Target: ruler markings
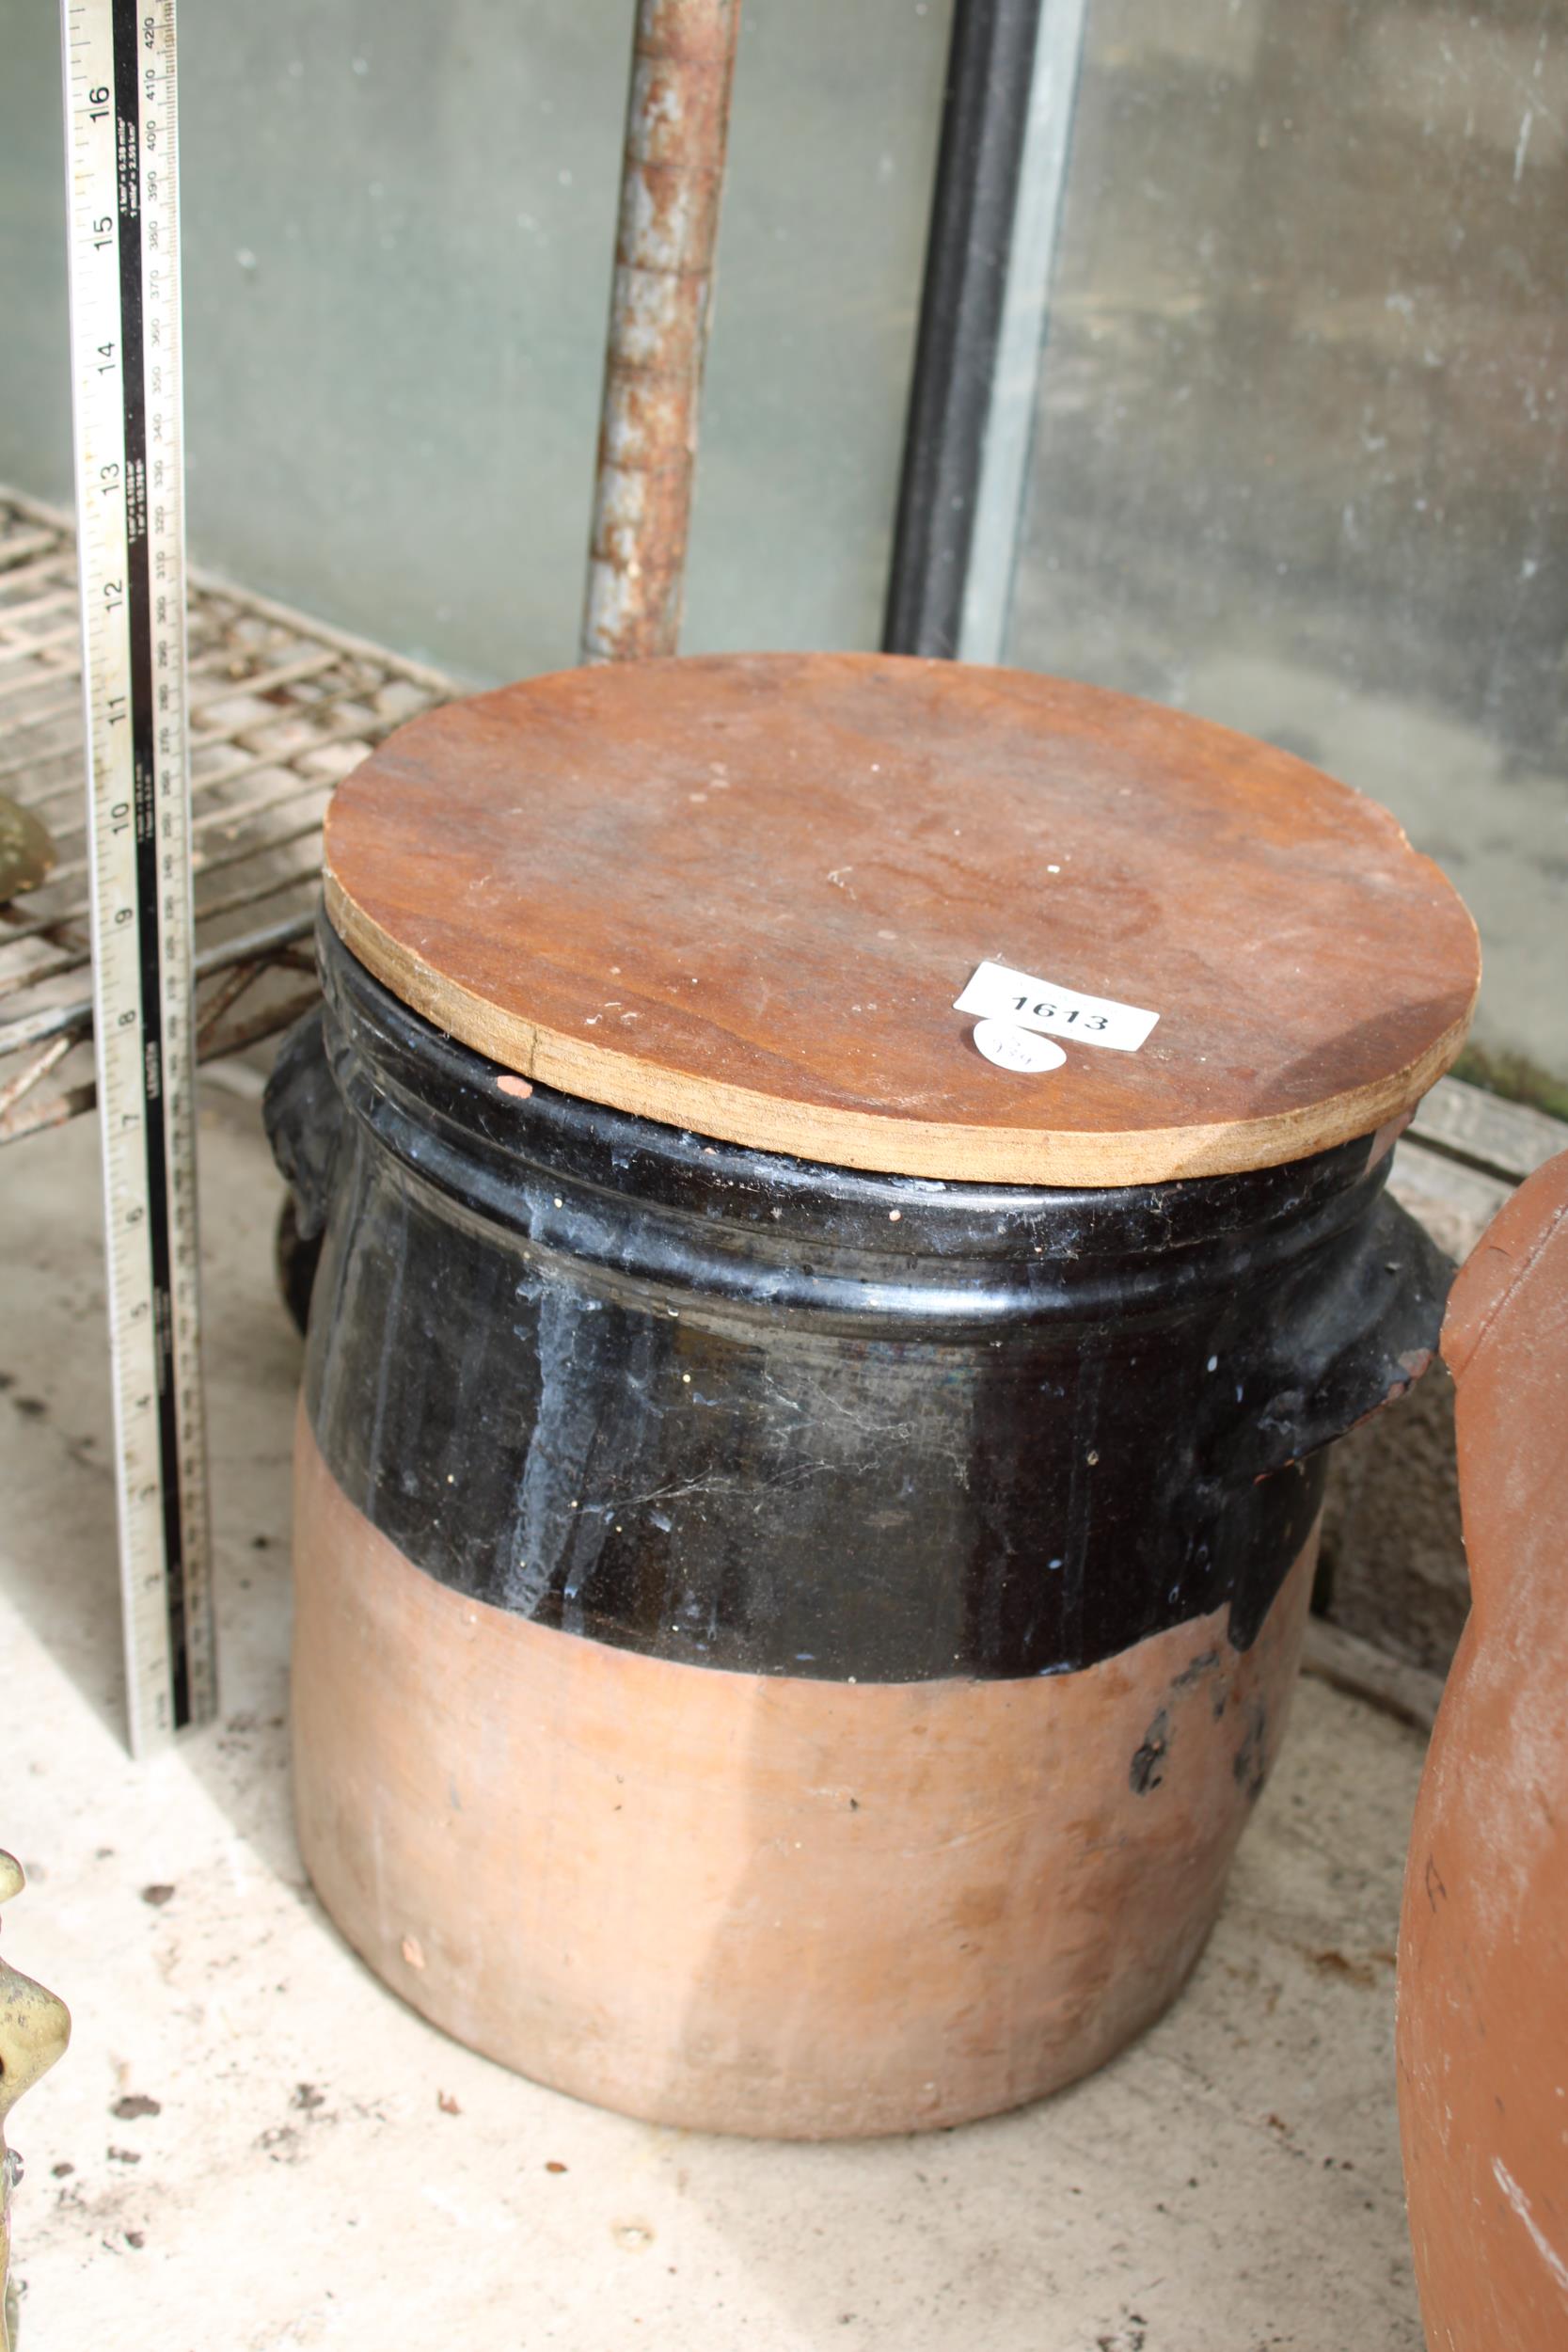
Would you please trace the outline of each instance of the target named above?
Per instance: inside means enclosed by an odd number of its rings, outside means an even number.
[[[211,1714],[214,1702],[198,1332],[193,1043],[194,935],[190,866],[181,441],[173,0],[91,0],[65,15],[67,106],[73,127],[71,204],[71,310],[99,1099],[103,1132],[121,1570],[133,1749]]]

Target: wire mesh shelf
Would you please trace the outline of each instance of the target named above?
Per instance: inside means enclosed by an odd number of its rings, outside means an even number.
[[[451,695],[452,686],[439,675],[248,594],[192,575],[188,601],[198,1056],[204,1061],[237,1052],[290,1024],[316,996],[309,940],[319,893],[320,829],[331,787],[394,727]],[[94,1106],[90,930],[77,585],[73,530],[58,514],[0,489],[0,792],[38,817],[53,839],[55,862],[42,884],[0,903],[0,1144],[59,1123]]]

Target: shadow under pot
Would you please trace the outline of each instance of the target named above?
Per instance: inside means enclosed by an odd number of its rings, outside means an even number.
[[[380,1976],[448,2032],[546,2084],[665,2124],[787,2137],[860,2136],[957,2123],[1037,2097],[1097,2067],[1165,2009],[1203,1949],[1238,1838],[1279,1749],[1309,1596],[1326,1444],[1415,1379],[1435,1343],[1449,1268],[1386,1191],[1386,1134],[1262,1170],[1085,1191],[862,1173],[700,1136],[520,1080],[410,1011],[323,927],[324,1009],[293,1031],[270,1086],[266,1115],[306,1252],[319,1245],[297,1445],[293,1727],[298,1832],[308,1869],[332,1918]]]

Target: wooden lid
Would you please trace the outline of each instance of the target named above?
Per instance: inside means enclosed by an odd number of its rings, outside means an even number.
[[[870,655],[693,659],[582,669],[535,679],[420,716],[390,738],[335,793],[325,830],[326,909],[350,949],[405,1003],[498,1063],[568,1092],[717,1137],[863,1169],[1019,1184],[1123,1185],[1275,1166],[1371,1131],[1410,1109],[1460,1051],[1480,976],[1476,931],[1459,896],[1382,808],[1281,751],[1144,702],[1032,675]],[[1062,1036],[1062,1066],[1025,1075],[984,1058],[954,1000],[988,959],[1049,984],[1159,1014],[1138,1050],[1109,1050]]]

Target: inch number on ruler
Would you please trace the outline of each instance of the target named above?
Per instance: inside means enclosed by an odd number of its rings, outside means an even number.
[[[174,0],[62,0],[76,473],[99,1102],[103,1137],[121,1580],[132,1746],[135,1753],[214,1710],[214,1656],[198,1333],[194,1108],[193,953],[187,742]]]

